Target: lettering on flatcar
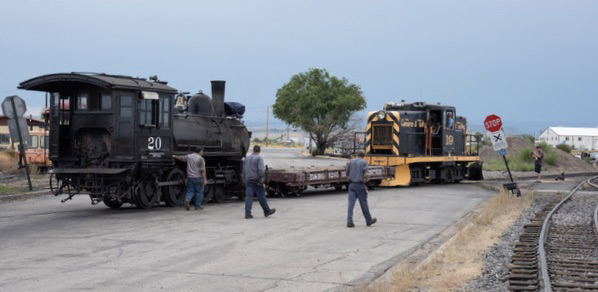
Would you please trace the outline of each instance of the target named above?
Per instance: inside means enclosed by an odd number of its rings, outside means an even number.
[[[374,169],[368,169],[367,172],[368,175],[383,175],[383,169],[381,168],[376,168]]]
[[[339,172],[329,172],[328,174],[329,178],[334,179],[339,178]]]
[[[313,173],[309,174],[309,180],[321,180],[325,179],[325,173]]]

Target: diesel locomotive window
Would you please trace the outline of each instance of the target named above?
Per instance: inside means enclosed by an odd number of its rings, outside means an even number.
[[[29,147],[31,149],[37,149],[38,147],[38,141],[39,137],[37,136],[30,136]]]
[[[132,96],[117,96],[117,97],[120,101],[120,116],[125,118],[129,118],[132,117],[132,112],[133,114],[132,108],[133,104],[132,103]]]
[[[48,138],[50,137],[46,136],[41,136],[40,145],[42,149],[47,149],[48,142]]]
[[[161,94],[159,98],[159,123],[160,127],[163,127],[168,128],[170,125],[170,112],[171,108],[170,103],[172,97],[171,95],[167,95]]]

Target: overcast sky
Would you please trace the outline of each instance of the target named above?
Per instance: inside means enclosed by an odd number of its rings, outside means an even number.
[[[598,126],[596,104],[598,97],[598,1],[346,1],[298,1],[149,1],[38,1],[2,1],[0,24],[0,97],[16,94],[24,98],[34,115],[39,113],[44,104],[43,93],[15,90],[20,82],[43,74],[78,71],[128,75],[146,78],[155,74],[177,89],[194,92],[201,89],[210,94],[210,80],[226,79],[226,99],[247,105],[246,120],[252,123],[265,120],[266,106],[275,103],[275,92],[294,74],[321,67],[362,87],[368,106],[364,112],[381,109],[385,102],[405,100],[456,105],[458,114],[465,116],[472,122],[480,123],[489,114],[501,115],[504,125],[532,124],[535,131],[547,126]]]

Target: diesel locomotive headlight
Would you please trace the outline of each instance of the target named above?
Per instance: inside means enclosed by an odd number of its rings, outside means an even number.
[[[384,119],[386,114],[384,114],[386,113],[382,111],[378,113],[378,118],[380,119]]]

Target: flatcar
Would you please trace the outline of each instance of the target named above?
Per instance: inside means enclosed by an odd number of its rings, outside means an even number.
[[[407,186],[413,184],[433,182],[458,182],[465,179],[474,180],[482,179],[482,166],[479,156],[471,151],[467,151],[467,119],[461,116],[456,116],[456,107],[437,104],[428,104],[424,102],[404,103],[396,103],[392,102],[384,105],[383,110],[370,112],[367,118],[367,123],[365,143],[366,159],[370,165],[382,165],[395,167],[395,174],[394,178],[381,181],[381,186]]]
[[[169,206],[178,206],[185,196],[185,164],[173,161],[173,155],[187,155],[196,146],[203,146],[208,179],[205,200],[223,201],[227,196],[242,196],[242,181],[241,177],[242,161],[249,146],[250,133],[239,118],[242,113],[235,111],[229,114],[231,107],[224,102],[225,81],[212,81],[212,98],[200,92],[192,96],[186,96],[154,76],[149,79],[126,76],[91,73],[58,73],[36,77],[19,84],[20,89],[48,92],[50,97],[50,118],[49,157],[52,162],[51,189],[56,194],[67,194],[69,199],[78,194],[89,195],[93,205],[102,202],[112,208],[119,208],[125,203],[131,203],[140,208],[149,208],[161,202]]]

